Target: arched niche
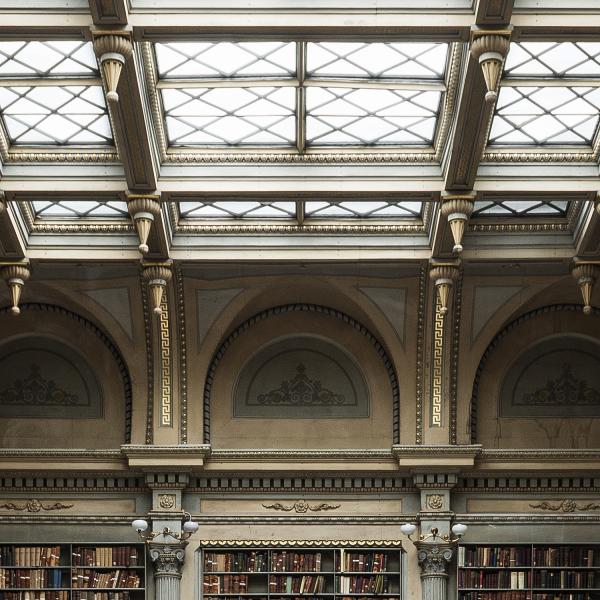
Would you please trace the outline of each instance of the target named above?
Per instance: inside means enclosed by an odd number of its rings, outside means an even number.
[[[589,317],[584,316],[579,305],[555,305],[527,313],[510,324],[497,335],[484,354],[478,369],[472,396],[471,424],[473,440],[487,447],[506,448],[578,448],[595,447],[600,436],[600,319],[597,311]]]
[[[131,383],[127,368],[118,350],[107,336],[91,322],[76,314],[57,306],[41,304],[22,304],[22,314],[17,318],[12,317],[7,310],[0,310],[0,325],[3,335],[0,345],[0,446],[13,448],[115,448],[131,440]]]
[[[384,348],[368,330],[347,315],[322,306],[297,304],[277,307],[262,312],[249,319],[229,335],[213,358],[206,381],[204,400],[204,439],[215,448],[387,448],[397,440],[399,435],[399,398],[395,372]]]

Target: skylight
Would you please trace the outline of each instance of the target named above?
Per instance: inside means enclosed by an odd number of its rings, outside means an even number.
[[[100,146],[113,144],[112,134],[98,67],[91,43],[82,41],[22,42],[0,42],[0,115],[11,145],[70,146]]]
[[[529,43],[511,43],[489,138],[489,145],[538,146],[591,146],[597,132],[600,113],[600,43],[544,42]]]
[[[537,199],[529,200],[481,200],[475,201],[474,211],[472,217],[505,217],[548,216],[558,216],[565,217],[569,202],[565,200],[542,201]]]
[[[83,218],[98,218],[121,219],[125,218],[129,219],[129,215],[126,203],[121,201],[107,201],[83,199],[79,200],[48,200],[35,200],[31,202],[34,214],[36,218],[46,219]]]
[[[220,42],[154,44],[167,133],[171,146],[270,146],[303,150],[307,147],[342,146],[431,146],[434,139],[444,86],[448,44],[430,43]]]

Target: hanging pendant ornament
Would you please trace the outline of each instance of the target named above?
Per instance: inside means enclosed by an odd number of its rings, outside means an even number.
[[[99,59],[102,69],[107,90],[106,95],[107,101],[111,103],[116,103],[119,99],[117,88],[122,70],[126,60],[132,56],[133,50],[132,44],[128,35],[123,33],[98,33],[94,39],[94,50]]]
[[[471,43],[470,50],[471,54],[479,63],[481,67],[486,85],[487,91],[485,98],[485,102],[492,103],[497,100],[497,89],[499,85],[502,71],[503,62],[508,52],[510,40],[511,32],[507,30],[492,31],[482,30],[473,30],[471,33]]]
[[[463,251],[463,247],[462,242],[468,220],[473,211],[475,195],[453,195],[449,194],[442,197],[442,203],[440,208],[442,215],[446,217],[450,226],[454,242],[453,253],[458,254]]]
[[[30,276],[30,267],[28,262],[23,263],[7,264],[2,266],[0,273],[3,279],[5,280],[9,290],[11,302],[11,313],[16,316],[20,314],[19,302],[20,300],[22,288]]]
[[[164,261],[166,262],[155,263],[143,262],[143,277],[147,282],[150,296],[152,312],[159,316],[162,312],[161,306],[164,292],[168,283],[172,277],[172,261]]]
[[[148,240],[152,224],[157,216],[160,214],[160,207],[159,196],[155,195],[127,195],[127,206],[137,232],[140,244],[138,248],[142,254],[147,254],[149,250],[148,244]]]
[[[458,262],[436,262],[432,262],[429,275],[431,280],[434,281],[439,301],[439,310],[441,315],[444,316],[448,313],[450,290],[452,289],[454,281],[458,278],[460,266]]]
[[[584,306],[583,307],[583,313],[589,316],[592,312],[591,299],[594,285],[600,273],[600,264],[592,262],[579,261],[576,259],[571,270],[572,277],[576,280],[581,292]]]

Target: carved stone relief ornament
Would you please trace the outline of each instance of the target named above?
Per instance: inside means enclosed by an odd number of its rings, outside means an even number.
[[[175,506],[176,502],[176,496],[172,494],[163,494],[158,496],[159,506],[164,509],[171,509]]]
[[[583,512],[596,510],[600,509],[600,503],[592,503],[581,504],[571,499],[564,499],[557,503],[552,503],[548,501],[544,501],[536,504],[528,504],[532,508],[547,511],[570,513],[577,511]]]
[[[262,504],[263,508],[279,511],[289,512],[293,511],[297,513],[318,512],[323,511],[334,510],[342,506],[338,504],[336,505],[323,503],[312,505],[304,500],[300,500],[290,505],[285,505],[281,503],[266,504]]]
[[[448,574],[448,567],[453,557],[453,550],[452,546],[445,544],[437,544],[414,542],[417,549],[417,557],[421,570],[421,577],[446,577]]]
[[[185,555],[185,547],[188,543],[181,543],[179,544],[151,544],[149,547],[149,554],[154,567],[156,577],[166,577],[181,578]]]
[[[434,510],[442,510],[444,503],[444,497],[440,494],[428,494],[426,497],[426,502],[427,508]]]
[[[64,504],[57,502],[50,504],[46,504],[36,499],[30,499],[23,503],[8,502],[0,505],[0,509],[19,511],[26,511],[30,513],[35,513],[45,511],[65,510],[74,506],[73,504]]]

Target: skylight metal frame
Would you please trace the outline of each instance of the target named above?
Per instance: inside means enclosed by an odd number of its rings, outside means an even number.
[[[296,41],[296,77],[251,79],[243,78],[216,80],[212,78],[159,80],[156,54],[150,42],[142,42],[146,78],[149,84],[154,121],[163,162],[175,162],[192,160],[227,161],[240,154],[245,155],[250,162],[260,162],[264,159],[275,160],[281,155],[286,160],[329,162],[332,154],[353,155],[356,162],[378,161],[381,154],[393,156],[392,161],[403,160],[418,162],[439,160],[452,117],[456,97],[457,77],[463,52],[462,44],[448,43],[443,82],[429,79],[399,81],[382,78],[376,79],[307,77],[307,42]],[[296,91],[296,138],[294,146],[270,146],[266,145],[228,146],[221,145],[184,147],[172,146],[167,140],[165,116],[162,95],[158,90],[169,88],[212,88],[240,86],[281,86],[294,87]],[[306,92],[310,87],[352,88],[413,90],[418,89],[439,91],[441,95],[436,114],[436,124],[431,144],[413,145],[390,144],[386,145],[333,145],[308,147],[306,135]]]

